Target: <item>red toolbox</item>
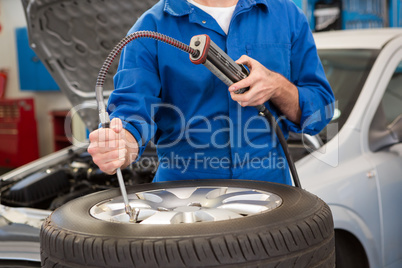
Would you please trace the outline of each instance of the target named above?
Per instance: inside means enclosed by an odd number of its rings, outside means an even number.
[[[0,167],[6,167],[15,168],[39,158],[37,126],[35,116],[34,100],[31,98],[25,98],[23,99],[0,99]]]
[[[5,92],[7,81],[7,72],[4,70],[0,70],[0,98],[3,98],[5,94]]]

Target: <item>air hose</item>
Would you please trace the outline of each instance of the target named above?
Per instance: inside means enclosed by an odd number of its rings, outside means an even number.
[[[168,44],[185,52],[197,57],[200,52],[181,42],[168,36],[156,32],[148,31],[137,31],[127,36],[120,41],[109,54],[105,61],[98,75],[96,86],[103,86],[104,84],[105,78],[110,67],[112,63],[116,57],[127,44],[134,40],[141,38],[148,38],[157,40]]]
[[[197,65],[201,63],[205,66],[228,86],[247,77],[248,71],[242,66],[237,64],[224,52],[206,35],[202,35],[194,36],[191,41],[189,46],[173,38],[156,32],[148,31],[138,31],[126,36],[120,41],[109,54],[102,66],[97,78],[96,87],[96,98],[99,112],[100,122],[102,127],[109,127],[110,123],[110,119],[105,107],[103,92],[104,81],[113,61],[125,46],[132,41],[141,38],[148,38],[163,42],[190,54],[190,60]],[[295,186],[301,188],[301,186],[295,166],[290,154],[286,140],[274,117],[264,105],[260,105],[255,107],[259,112],[260,115],[264,116],[274,130],[284,151]],[[244,89],[235,93],[242,93],[249,89]]]

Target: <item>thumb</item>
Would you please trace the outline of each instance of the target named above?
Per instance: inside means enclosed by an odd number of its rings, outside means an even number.
[[[120,133],[122,131],[123,127],[121,119],[117,118],[113,118],[110,124],[110,128],[116,133]]]

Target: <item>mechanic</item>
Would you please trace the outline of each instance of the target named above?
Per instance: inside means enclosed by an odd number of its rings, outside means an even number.
[[[282,149],[271,127],[253,106],[265,104],[275,117],[286,138],[290,131],[314,135],[320,132],[333,117],[334,96],[324,73],[306,17],[294,3],[288,0],[162,0],[141,16],[129,32],[144,30],[154,31],[168,35],[187,44],[194,35],[206,34],[232,58],[249,68],[250,76],[228,87],[203,66],[190,63],[189,55],[169,45],[150,39],[138,39],[128,44],[122,52],[118,70],[114,78],[115,89],[109,98],[108,111],[112,119],[110,129],[97,129],[90,134],[89,152],[100,169],[112,175],[118,167],[125,167],[134,161],[138,161],[148,143],[152,138],[157,148],[159,163],[154,182],[191,179],[236,179],[259,180],[291,184],[289,169]],[[234,91],[250,86],[249,92],[235,95]]]

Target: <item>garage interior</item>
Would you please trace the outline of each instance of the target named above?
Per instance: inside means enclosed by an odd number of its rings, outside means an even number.
[[[31,162],[73,145],[81,146],[87,143],[89,132],[81,118],[74,111],[67,97],[61,92],[59,87],[46,68],[29,45],[26,18],[21,0],[0,0],[0,161],[0,179],[2,174],[6,174]],[[370,29],[380,29],[385,28],[402,29],[402,0],[292,0],[306,14],[312,33],[329,32],[337,30]],[[386,97],[387,104],[399,105],[400,93],[396,93],[400,87],[402,65],[398,64],[397,71],[392,78]],[[382,114],[381,107],[375,111],[374,123],[369,128],[387,128],[399,113],[399,109],[385,109],[386,114]],[[335,233],[335,237],[347,251],[362,247],[358,240],[348,232],[342,230]],[[356,254],[361,261],[361,267],[366,267],[368,263],[367,257],[361,248]],[[387,172],[380,168],[367,171],[364,175],[370,179],[376,176],[378,172]],[[383,254],[391,261],[399,257],[393,252]],[[382,153],[383,144],[380,140],[373,151]],[[381,229],[396,227],[391,223],[381,223]],[[50,206],[53,210],[66,200],[62,202],[52,202]],[[27,267],[38,267],[30,264],[38,260],[28,259]],[[63,177],[64,188],[68,188],[68,179]],[[385,209],[381,212],[389,216],[394,213]],[[112,187],[108,182],[98,189]],[[210,243],[201,242],[202,247],[209,247]],[[0,242],[0,268],[2,265],[1,244]],[[58,169],[52,176],[56,177],[60,175]],[[48,232],[58,232],[48,226]],[[348,189],[344,189],[345,197],[349,194]],[[144,191],[153,191],[152,186],[149,190],[146,186]],[[104,242],[95,241],[94,244],[100,245]],[[57,239],[50,235],[45,239]],[[374,157],[367,162],[375,163]],[[390,263],[389,268],[398,267]],[[369,244],[375,244],[373,237]],[[143,244],[144,251],[149,249]],[[113,186],[117,186],[117,182],[113,181]],[[355,163],[351,163],[350,168],[354,167]],[[42,209],[41,204],[35,208]],[[374,62],[367,60],[368,65]],[[380,242],[385,244],[386,238]],[[391,150],[394,155],[399,153]],[[366,187],[371,190],[374,186]],[[0,208],[0,215],[4,212]],[[76,170],[81,168],[78,164]],[[198,204],[192,205],[197,208]],[[223,240],[218,242],[224,244]],[[395,191],[400,188],[395,187]],[[324,211],[320,215],[328,212]]]

